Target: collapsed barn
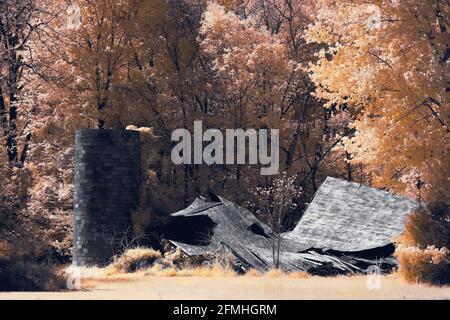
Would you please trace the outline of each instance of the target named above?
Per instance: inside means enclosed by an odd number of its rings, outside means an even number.
[[[402,232],[407,215],[419,207],[418,202],[377,189],[339,179],[328,177],[318,190],[300,221],[293,230],[281,235],[279,267],[287,271],[305,271],[312,274],[325,275],[355,273],[365,272],[370,265],[378,265],[382,271],[387,271],[396,266],[396,260],[392,255],[394,251],[393,239]],[[189,256],[209,254],[224,248],[233,255],[236,268],[245,271],[251,268],[264,271],[274,267],[273,248],[275,235],[268,226],[259,220],[249,211],[219,196],[214,196],[209,199],[199,197],[187,208],[172,214],[172,219],[167,229],[170,242]]]

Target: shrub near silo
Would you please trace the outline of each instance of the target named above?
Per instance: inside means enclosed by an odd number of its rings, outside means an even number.
[[[128,249],[120,255],[116,256],[110,266],[110,271],[113,273],[125,273],[132,272],[150,267],[154,264],[157,259],[163,258],[160,252],[152,249],[146,248],[142,248],[138,247],[134,248]]]
[[[429,209],[421,208],[409,216],[406,224],[404,233],[397,239],[397,246],[395,255],[399,263],[399,272],[408,282],[423,282],[438,285],[443,285],[450,284],[450,216],[448,204],[443,203],[432,204]]]

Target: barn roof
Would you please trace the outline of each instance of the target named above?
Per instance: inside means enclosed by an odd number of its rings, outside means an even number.
[[[328,271],[340,273],[362,271],[364,267],[377,262],[367,258],[367,252],[373,252],[372,258],[382,259],[390,265],[396,261],[386,255],[384,248],[392,243],[392,239],[402,232],[406,215],[419,206],[417,202],[376,189],[364,186],[360,184],[329,177],[320,187],[297,226],[291,232],[283,233],[281,267],[287,270],[320,270],[326,267]],[[269,227],[259,220],[249,211],[219,196],[213,196],[212,200],[199,197],[187,208],[172,214],[172,232],[168,234],[171,242],[189,255],[198,255],[217,250],[222,247],[229,249],[244,268],[255,268],[261,270],[267,270],[273,266],[272,252],[273,234]]]
[[[402,232],[406,216],[418,207],[419,202],[381,190],[365,186],[361,184],[334,178],[328,177],[318,190],[302,218],[293,231],[287,233],[285,239],[295,243],[297,247],[305,249],[312,248],[350,252],[362,251],[385,246],[392,242],[393,238]]]

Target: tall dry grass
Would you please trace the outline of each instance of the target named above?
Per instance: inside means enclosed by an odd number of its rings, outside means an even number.
[[[11,260],[7,261],[0,261],[0,291],[58,291],[67,289],[66,275],[61,268],[56,267],[46,264],[15,260]]]
[[[36,262],[36,258],[33,255],[27,256],[31,250],[27,250],[18,245],[17,247],[4,241],[0,241],[0,291],[59,291],[67,288],[66,283],[67,276],[64,272],[63,268],[49,264]]]
[[[272,269],[265,272],[261,272],[255,269],[251,269],[244,273],[236,271],[233,266],[231,257],[227,254],[219,255],[212,260],[208,255],[202,263],[201,257],[189,257],[181,252],[179,249],[173,252],[169,252],[162,256],[160,252],[147,248],[136,248],[126,250],[122,255],[115,257],[113,262],[108,266],[104,268],[95,267],[85,268],[80,268],[83,279],[110,279],[114,281],[132,279],[134,273],[137,277],[144,276],[173,277],[267,277],[274,278],[278,277],[301,278],[307,278],[311,276],[305,272],[285,272],[279,269]]]
[[[157,260],[162,258],[162,254],[158,251],[152,249],[146,248],[137,247],[137,248],[128,249],[120,255],[113,258],[113,262],[108,266],[109,273],[127,273],[142,269],[147,268],[153,265]]]

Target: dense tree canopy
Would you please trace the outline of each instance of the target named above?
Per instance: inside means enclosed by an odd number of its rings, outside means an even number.
[[[428,200],[436,200],[448,196],[449,182],[449,124],[450,110],[448,98],[449,82],[449,66],[448,27],[449,7],[446,1],[375,1],[369,6],[366,1],[348,3],[344,1],[318,1],[317,6],[321,8],[314,24],[307,31],[307,41],[326,43],[326,48],[320,51],[318,63],[310,67],[312,79],[317,85],[316,96],[328,100],[324,107],[347,106],[356,111],[357,116],[352,125],[356,130],[355,135],[346,141],[346,148],[353,156],[352,162],[363,163],[376,186],[391,188],[398,192]]]

